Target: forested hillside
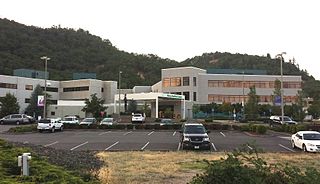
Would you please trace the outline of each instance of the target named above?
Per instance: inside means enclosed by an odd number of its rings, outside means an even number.
[[[240,69],[260,69],[267,70],[267,74],[280,74],[279,60],[271,58],[270,55],[264,56],[255,56],[244,54],[237,54],[214,52],[216,53],[207,53],[184,61],[180,63],[176,61],[168,59],[163,59],[153,54],[145,55],[138,54],[121,51],[112,45],[110,41],[90,34],[89,32],[81,29],[77,30],[55,26],[45,29],[32,26],[28,26],[12,21],[5,19],[0,19],[0,74],[12,75],[14,69],[22,68],[43,70],[44,65],[40,58],[44,54],[52,59],[48,62],[48,69],[50,73],[50,79],[59,80],[63,80],[72,79],[72,72],[93,72],[97,73],[97,78],[103,80],[118,80],[118,70],[123,71],[122,76],[122,88],[130,88],[136,85],[151,85],[159,81],[162,68],[166,68],[180,66],[195,66],[205,69],[209,68]],[[304,91],[306,96],[313,97],[320,100],[320,82],[316,80],[305,71],[300,70],[296,61],[284,62],[284,74],[293,75],[301,75],[304,81]]]

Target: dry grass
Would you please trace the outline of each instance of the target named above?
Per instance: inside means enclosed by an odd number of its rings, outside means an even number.
[[[147,183],[159,184],[166,183],[172,183],[177,184],[182,183],[186,183],[191,180],[194,175],[202,172],[205,166],[203,160],[216,160],[226,156],[225,153],[212,153],[190,152],[147,152],[101,152],[97,155],[107,164],[100,171],[100,179],[103,184],[115,184],[130,183],[134,184]],[[290,153],[265,153],[260,155],[262,157],[270,164],[275,163],[288,163],[299,166],[312,166],[320,169],[320,154]]]

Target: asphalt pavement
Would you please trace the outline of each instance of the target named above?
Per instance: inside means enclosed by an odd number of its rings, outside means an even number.
[[[158,151],[181,151],[179,142],[180,138],[180,133],[174,130],[168,131],[138,130],[67,130],[62,132],[48,133],[50,132],[38,133],[8,134],[4,132],[8,128],[1,125],[0,138],[10,141],[17,142],[27,143],[60,149],[73,151],[82,150],[128,151],[141,151],[145,150]],[[246,146],[250,149],[254,147],[254,145],[265,152],[298,152],[300,151],[291,149],[290,139],[290,135],[286,135],[274,133],[266,135],[251,135],[243,132],[233,131],[212,131],[209,135],[212,145],[212,151],[220,152],[229,151]]]

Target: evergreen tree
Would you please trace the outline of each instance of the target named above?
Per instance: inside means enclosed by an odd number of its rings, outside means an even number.
[[[249,98],[247,103],[246,104],[245,109],[245,113],[246,113],[248,118],[257,118],[258,110],[258,104],[259,98],[256,94],[256,90],[255,86],[251,86],[253,87],[250,87],[250,92],[248,94]]]
[[[95,93],[91,95],[91,100],[89,99],[85,99],[85,104],[87,104],[83,107],[82,111],[88,113],[92,114],[94,118],[99,119],[100,119],[100,113],[105,111],[108,107],[103,106],[105,101],[101,98],[98,98],[96,93]]]
[[[43,95],[44,93],[40,85],[37,85],[32,93],[30,98],[30,102],[26,109],[25,108],[26,114],[27,114],[34,117],[43,116],[43,107],[38,107],[38,97],[39,95]],[[47,98],[48,99],[48,96],[47,94]],[[47,102],[49,101],[47,100]]]
[[[13,94],[7,93],[5,96],[5,97],[0,98],[0,117],[2,117],[10,114],[19,113],[20,106],[19,105],[17,101],[17,99]]]
[[[137,111],[137,102],[134,100],[130,100],[129,103],[128,107],[128,111],[131,113],[133,113]]]

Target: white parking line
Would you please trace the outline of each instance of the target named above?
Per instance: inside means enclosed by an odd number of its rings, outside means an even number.
[[[181,146],[181,145],[180,141],[178,145],[177,151],[179,151]]]
[[[112,132],[110,131],[106,132],[103,132],[98,135],[102,135]]]
[[[147,134],[150,135],[154,133],[154,131],[153,131],[149,133]]]
[[[227,137],[226,136],[224,133],[220,132],[220,133],[223,137]]]
[[[291,140],[291,137],[287,136],[278,136],[279,138],[287,140]]]
[[[140,149],[143,150],[148,146],[149,142],[148,142]]]
[[[88,141],[87,141],[83,143],[74,147],[69,150],[72,151],[88,143]]]
[[[292,152],[296,152],[295,151],[287,147],[282,145],[283,144],[278,144],[279,146],[283,148]]]
[[[254,150],[253,149],[251,146],[247,145],[247,146],[250,150]]]
[[[129,134],[133,132],[132,131],[128,131],[130,132],[127,132],[123,134],[124,136]]]
[[[172,136],[175,136],[176,132],[177,131],[175,131]]]
[[[58,141],[55,141],[55,142],[48,144],[44,145],[44,147],[52,146],[53,145],[58,143]]]
[[[211,143],[214,150],[214,151],[218,151],[217,150],[215,146],[214,143]]]
[[[105,149],[106,152],[108,150],[119,143],[119,141],[116,142]]]

